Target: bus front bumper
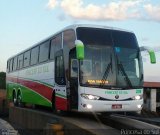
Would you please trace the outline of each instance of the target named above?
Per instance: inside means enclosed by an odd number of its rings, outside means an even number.
[[[135,100],[123,101],[107,101],[91,100],[84,100],[86,99],[82,100],[79,104],[79,111],[82,112],[124,112],[128,111],[133,112],[137,112],[142,110],[143,103],[143,99],[139,100]]]

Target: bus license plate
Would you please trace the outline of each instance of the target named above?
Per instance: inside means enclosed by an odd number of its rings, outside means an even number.
[[[122,108],[122,104],[113,104],[112,107],[112,109],[121,109]]]

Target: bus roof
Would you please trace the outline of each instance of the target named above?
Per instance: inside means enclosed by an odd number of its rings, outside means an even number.
[[[133,33],[134,32],[123,29],[114,27],[112,27],[100,25],[86,24],[73,24],[75,25],[71,25],[67,27],[66,27],[61,31],[63,31],[67,29],[75,29],[79,27],[85,27],[94,28],[107,29],[115,30],[127,32]]]
[[[99,25],[87,24],[73,24],[75,25],[71,25],[64,28],[50,36],[44,39],[39,42],[37,42],[37,43],[22,51],[21,52],[14,55],[10,57],[9,57],[7,61],[12,58],[23,53],[28,50],[35,47],[40,44],[46,41],[47,40],[49,40],[59,33],[69,29],[71,29],[75,30],[79,27],[94,28],[105,29],[114,30],[128,32],[132,33],[134,32],[123,29],[112,27]]]

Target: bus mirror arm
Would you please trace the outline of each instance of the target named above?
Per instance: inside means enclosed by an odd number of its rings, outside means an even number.
[[[141,48],[140,46],[140,51],[147,51],[149,53],[150,59],[151,64],[155,64],[156,62],[156,56],[154,50],[148,47],[144,46],[142,46]]]

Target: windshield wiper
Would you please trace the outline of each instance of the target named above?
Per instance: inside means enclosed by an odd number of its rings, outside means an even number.
[[[124,69],[123,65],[120,63],[118,64],[117,62],[118,66],[118,72],[120,68],[120,70],[123,76],[125,76],[125,79],[127,83],[131,88],[132,86],[132,84],[129,78]]]
[[[106,80],[107,80],[109,73],[110,69],[112,72],[112,56],[110,54],[110,63],[108,64],[104,74],[101,80],[102,84],[101,82],[100,86],[104,86]]]

